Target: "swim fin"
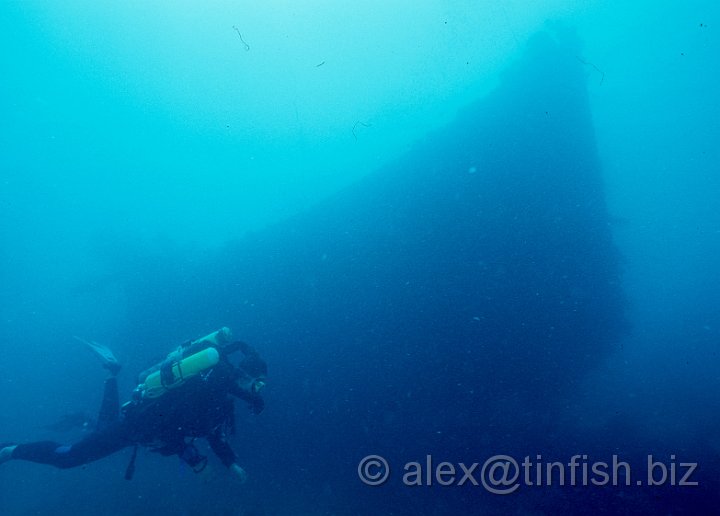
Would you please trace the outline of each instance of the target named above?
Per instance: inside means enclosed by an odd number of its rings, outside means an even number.
[[[107,369],[112,375],[117,375],[121,368],[120,364],[110,349],[103,345],[93,341],[87,341],[79,337],[74,336],[75,339],[83,343],[100,358],[103,367]]]
[[[9,461],[12,457],[12,453],[17,446],[12,443],[2,443],[0,446],[0,464]]]

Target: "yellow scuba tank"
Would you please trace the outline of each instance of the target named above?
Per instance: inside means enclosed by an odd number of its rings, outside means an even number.
[[[223,327],[218,330],[193,341],[187,341],[169,353],[164,361],[154,365],[140,373],[138,379],[138,384],[143,384],[150,375],[160,370],[164,363],[171,362],[178,362],[208,347],[214,347],[218,349],[222,349],[231,341],[232,333],[228,327]]]
[[[216,348],[212,347],[208,347],[173,364],[171,369],[172,375],[172,382],[163,382],[160,369],[146,376],[144,383],[139,386],[138,390],[142,392],[142,396],[148,398],[156,398],[168,391],[184,384],[186,380],[199,374],[206,370],[216,366],[219,360],[219,354]]]

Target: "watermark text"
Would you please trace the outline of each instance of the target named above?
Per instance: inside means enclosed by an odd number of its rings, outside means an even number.
[[[677,486],[684,487],[697,486],[698,482],[693,478],[699,465],[695,462],[682,461],[673,454],[660,458],[649,454],[641,468],[637,464],[634,471],[630,463],[615,455],[606,461],[593,461],[585,454],[576,454],[565,460],[544,460],[542,455],[526,456],[519,460],[509,455],[500,454],[491,456],[482,462],[458,462],[438,461],[431,455],[427,455],[421,460],[404,462],[397,473],[403,484],[407,486],[478,486],[494,494],[510,494],[522,487],[563,486]],[[368,455],[359,462],[357,472],[361,481],[370,486],[382,485],[391,478],[392,469],[390,463],[380,455]]]

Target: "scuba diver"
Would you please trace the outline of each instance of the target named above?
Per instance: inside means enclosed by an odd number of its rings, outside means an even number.
[[[95,430],[75,444],[65,445],[50,440],[21,444],[0,443],[0,464],[10,460],[22,460],[51,465],[60,468],[71,468],[95,461],[130,446],[135,447],[125,475],[126,480],[132,478],[138,446],[145,446],[164,456],[177,455],[196,472],[202,471],[207,463],[207,457],[201,455],[193,441],[201,437],[205,438],[222,463],[244,483],[248,476],[237,460],[236,455],[228,443],[228,436],[235,432],[234,397],[247,402],[255,414],[262,412],[265,403],[259,393],[266,383],[267,365],[252,347],[243,342],[232,341],[229,328],[223,328],[200,339],[185,343],[169,354],[165,360],[140,374],[139,385],[133,392],[132,399],[120,407],[117,380],[121,366],[110,350],[100,344],[81,340],[100,358],[109,375],[105,381],[104,394]],[[237,367],[231,363],[228,356],[240,350],[244,356]]]

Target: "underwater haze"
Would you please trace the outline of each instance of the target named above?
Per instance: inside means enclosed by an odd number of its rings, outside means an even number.
[[[240,485],[213,455],[199,475],[178,460],[140,448],[133,480],[123,479],[132,449],[66,471],[18,460],[0,464],[0,514],[239,515],[652,514],[713,514],[720,503],[720,148],[719,51],[720,7],[711,1],[635,2],[580,0],[296,2],[53,2],[8,0],[0,3],[0,352],[0,442],[75,441],[87,435],[101,401],[104,371],[74,335],[111,347],[124,366],[119,376],[121,399],[129,399],[138,374],[182,343],[228,325],[236,338],[251,343],[269,363],[264,412],[256,417],[237,403],[237,432],[230,440],[250,478]]]

